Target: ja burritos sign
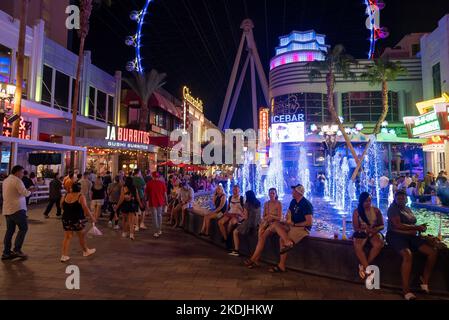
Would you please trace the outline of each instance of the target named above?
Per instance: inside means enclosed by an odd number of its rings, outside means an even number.
[[[105,138],[108,147],[112,148],[129,149],[148,151],[152,150],[150,143],[150,136],[148,132],[120,127],[116,126],[107,126],[107,134]]]

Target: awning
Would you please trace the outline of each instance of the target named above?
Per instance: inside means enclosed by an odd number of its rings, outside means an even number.
[[[157,106],[165,110],[170,113],[174,116],[180,118],[178,119],[182,119],[182,117],[181,110],[177,107],[170,101],[162,95],[156,92],[155,92],[151,98],[150,99],[149,106],[152,107]]]

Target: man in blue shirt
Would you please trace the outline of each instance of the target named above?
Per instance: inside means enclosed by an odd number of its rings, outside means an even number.
[[[297,244],[310,234],[313,222],[312,215],[313,217],[313,206],[304,196],[305,192],[305,188],[300,184],[292,187],[292,193],[293,199],[290,203],[286,218],[286,222],[278,222],[274,224],[274,230],[279,235],[281,248],[280,261],[278,265],[268,270],[273,273],[281,273],[286,271],[286,267],[287,253]]]

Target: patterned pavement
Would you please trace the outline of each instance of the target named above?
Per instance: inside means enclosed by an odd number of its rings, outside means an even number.
[[[273,275],[267,272],[267,265],[255,270],[249,270],[242,266],[242,258],[229,257],[224,250],[183,232],[164,226],[164,235],[159,239],[153,239],[151,231],[137,232],[135,241],[121,238],[121,234],[108,228],[105,220],[99,224],[105,236],[88,239],[89,246],[98,250],[93,257],[84,258],[76,238],[72,240],[70,264],[78,266],[80,270],[80,290],[67,290],[65,284],[67,276],[65,272],[67,264],[59,263],[60,251],[63,234],[61,223],[52,212],[52,218],[45,220],[42,215],[44,205],[37,205],[30,210],[30,229],[23,249],[29,256],[29,260],[0,262],[0,299],[97,299],[120,300],[126,299],[191,300],[222,300],[271,299],[276,300],[307,299],[388,300],[401,299],[399,292],[390,290],[368,291],[361,285],[293,272],[280,275]],[[5,228],[4,218],[1,217],[0,236],[3,240]],[[422,298],[437,298],[418,296]]]

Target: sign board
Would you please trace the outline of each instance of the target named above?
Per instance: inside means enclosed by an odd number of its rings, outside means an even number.
[[[115,126],[108,125],[107,130],[107,134],[105,138],[108,147],[115,148],[128,149],[132,149],[145,151],[149,151],[152,149],[150,145],[150,134],[147,132]]]
[[[271,131],[271,141],[274,143],[284,143],[305,142],[305,122],[293,122],[291,123],[276,123],[272,124]]]
[[[183,97],[185,101],[198,110],[202,113],[204,112],[204,110],[203,101],[198,98],[194,98],[191,94],[190,89],[186,86],[184,86],[183,91]]]
[[[22,139],[27,140],[31,140],[32,132],[32,122],[26,121],[25,121],[23,117],[20,117],[19,128],[19,138]],[[4,117],[3,122],[3,136],[10,137],[12,136],[12,124],[11,124],[7,121],[6,117]]]
[[[268,141],[269,121],[269,109],[267,108],[260,108],[259,111],[259,123],[260,137],[262,141],[261,141],[263,145],[266,145]]]

